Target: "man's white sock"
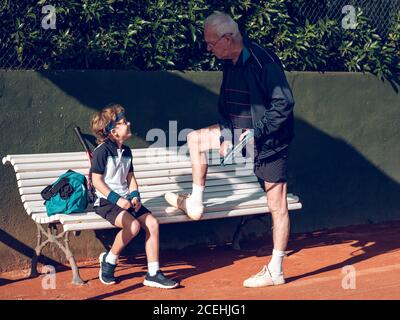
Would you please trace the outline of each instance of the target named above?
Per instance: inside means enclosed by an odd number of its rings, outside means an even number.
[[[151,275],[149,276],[154,276],[157,272],[159,269],[159,262],[157,261],[155,262],[149,262],[148,265],[148,273]]]
[[[192,204],[198,205],[202,205],[203,203],[203,198],[204,186],[199,186],[193,183],[192,186],[192,193],[190,197],[189,197]]]
[[[282,264],[283,258],[285,255],[285,251],[281,251],[279,250],[273,249],[272,258],[268,265],[268,267],[269,271],[273,274],[280,274],[282,271]]]
[[[118,256],[119,255],[114,255],[110,250],[107,255],[105,260],[107,261],[105,262],[115,265],[117,264]]]

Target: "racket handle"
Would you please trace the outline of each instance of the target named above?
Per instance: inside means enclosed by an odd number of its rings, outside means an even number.
[[[90,150],[86,142],[83,138],[82,134],[80,130],[80,127],[74,127],[74,131],[78,138],[81,144],[86,152],[90,153]]]

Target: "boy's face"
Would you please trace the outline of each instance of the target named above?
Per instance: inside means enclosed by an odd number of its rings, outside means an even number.
[[[111,132],[116,138],[121,140],[124,141],[130,138],[132,135],[130,128],[130,122],[127,121],[125,117],[123,118],[117,122],[115,127]]]

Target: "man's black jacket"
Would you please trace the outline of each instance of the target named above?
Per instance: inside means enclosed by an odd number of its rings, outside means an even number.
[[[245,40],[244,43],[250,54],[250,58],[246,61],[244,75],[250,94],[250,100],[253,125],[255,140],[255,162],[268,157],[286,148],[294,137],[293,118],[294,99],[286,79],[282,65],[278,57],[271,51],[263,48],[255,43]],[[227,67],[225,63],[223,71],[223,79],[221,87],[218,106],[219,114],[219,118],[218,122],[221,130],[228,129],[232,132],[233,128],[225,102],[224,87]]]

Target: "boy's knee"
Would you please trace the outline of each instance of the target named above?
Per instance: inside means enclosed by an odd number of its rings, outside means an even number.
[[[157,219],[153,217],[151,217],[146,224],[147,228],[149,233],[153,234],[158,232],[159,230],[159,224]]]
[[[138,234],[140,230],[141,226],[139,222],[136,220],[132,222],[130,226],[130,230],[129,230],[132,235],[134,236]]]

